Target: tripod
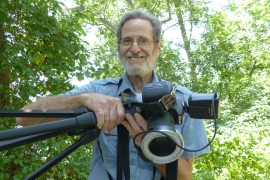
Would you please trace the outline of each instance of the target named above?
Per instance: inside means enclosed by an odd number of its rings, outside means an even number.
[[[100,129],[96,128],[97,121],[94,112],[90,111],[87,107],[70,110],[34,110],[30,111],[20,110],[0,110],[0,117],[54,117],[69,118],[67,119],[63,119],[58,121],[41,124],[15,129],[0,131],[0,151],[9,149],[26,144],[34,142],[67,133],[70,135],[77,135],[81,134],[81,138],[75,142],[59,154],[45,164],[36,171],[26,178],[26,180],[31,180],[35,179],[66,157],[81,146],[86,144],[94,140],[98,137],[100,133]]]

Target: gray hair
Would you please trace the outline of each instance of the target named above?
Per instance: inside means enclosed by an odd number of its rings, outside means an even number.
[[[118,44],[121,40],[122,34],[122,28],[127,21],[131,19],[142,19],[147,20],[152,24],[153,32],[153,41],[156,42],[156,43],[161,41],[161,37],[162,25],[161,21],[160,21],[155,17],[141,10],[132,10],[134,11],[127,12],[122,18],[118,26],[116,34],[117,38],[117,40]],[[118,46],[119,48],[119,43]]]

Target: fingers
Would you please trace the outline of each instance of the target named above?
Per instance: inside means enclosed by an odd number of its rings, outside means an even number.
[[[116,107],[114,108],[110,108],[110,117],[109,115],[110,119],[108,121],[109,124],[107,130],[108,130],[110,134],[112,134],[114,129],[117,126],[115,125],[122,124],[120,123],[124,120],[125,116],[125,110],[123,106],[121,101],[119,100],[121,102],[117,103],[116,102]]]
[[[144,119],[139,113],[135,113],[133,117],[131,114],[127,113],[126,116],[126,118],[130,125],[133,132],[137,134],[138,133],[144,131],[146,131],[147,125],[146,121]]]
[[[121,100],[119,98],[119,103],[117,105],[117,120],[116,124],[118,125],[122,123],[122,122],[125,118],[125,109],[122,104]]]
[[[139,113],[135,113],[134,116],[138,125],[140,125],[144,132],[145,131],[147,130],[147,122]]]
[[[111,135],[112,133],[114,128],[124,120],[125,116],[125,110],[120,99],[118,98],[108,96],[100,94],[94,93],[89,93],[87,99],[84,103],[85,106],[94,111],[97,118],[97,123],[98,121],[97,127],[103,132],[107,130]]]
[[[131,114],[127,113],[126,116],[126,120],[122,122],[122,123],[126,128],[130,134],[133,139],[134,139],[136,144],[139,146],[141,145],[141,142],[143,135],[144,134],[138,135],[135,140],[134,138],[137,134],[147,130],[147,123],[145,119],[138,113],[135,113],[133,117]]]
[[[127,113],[126,116],[126,120],[122,122],[122,123],[126,128],[131,136],[132,137],[134,138],[135,134],[136,136],[137,134],[147,130],[147,123],[145,119],[138,113],[135,113],[133,117],[131,114]]]

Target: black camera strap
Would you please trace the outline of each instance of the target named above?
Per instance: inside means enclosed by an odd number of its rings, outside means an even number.
[[[129,153],[129,133],[125,127],[121,124],[117,126],[118,141],[117,142],[117,180],[122,180],[122,172],[124,172],[124,176],[126,180],[129,180],[130,178],[130,172]]]
[[[125,127],[121,124],[119,125],[117,125],[117,138],[118,136],[117,143],[117,166],[116,179],[118,180],[122,180],[122,175],[124,171],[124,176],[126,180],[129,180],[130,178],[130,172],[129,153],[129,133]],[[122,83],[122,77],[119,81],[118,86],[118,91]]]
[[[178,168],[178,159],[170,163],[167,163],[166,165],[166,179],[171,180],[177,180]]]

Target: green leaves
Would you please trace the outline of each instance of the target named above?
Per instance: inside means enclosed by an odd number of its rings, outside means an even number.
[[[15,21],[14,20],[8,16],[5,12],[1,11],[0,12],[0,24],[6,23],[11,24]]]
[[[86,66],[89,55],[85,48],[85,43],[81,40],[80,35],[84,33],[81,26],[80,18],[64,13],[57,1],[45,0],[46,1],[18,0],[13,1],[1,1],[0,4],[0,99],[0,109],[19,109],[25,104],[30,101],[32,97],[36,98],[50,94],[57,94],[65,92],[73,87],[68,80],[77,75],[81,80],[84,75],[76,72],[77,69],[75,65]],[[49,138],[48,140],[39,142],[21,147],[11,149],[6,152],[0,152],[0,175],[1,179],[23,179],[32,173],[63,148],[58,145],[58,141]],[[12,129],[16,124],[14,118],[0,118],[0,130]],[[57,169],[44,175],[43,179],[50,177],[57,177],[59,172],[67,166],[64,164],[59,164]],[[80,157],[80,161],[89,166],[89,157],[85,162]],[[64,144],[69,144],[71,139],[68,136],[61,139],[70,139]],[[69,171],[73,169],[73,163],[68,166]],[[46,149],[51,146],[58,147],[51,150]],[[89,168],[85,168],[85,172],[89,172]],[[71,177],[78,176],[74,173]],[[86,175],[81,179],[86,179]]]
[[[134,8],[142,8],[158,17],[164,21],[163,30],[174,40],[162,39],[162,50],[157,63],[156,71],[160,78],[179,83],[198,93],[212,93],[214,85],[218,87],[218,92],[221,96],[221,116],[218,121],[219,126],[218,135],[212,146],[210,153],[196,159],[193,179],[269,179],[269,138],[269,113],[270,63],[269,59],[270,39],[269,29],[270,15],[269,2],[265,0],[250,0],[231,2],[225,9],[213,9],[208,6],[208,2],[203,0],[193,1],[160,1],[122,1],[114,0],[92,1],[83,0],[75,1],[77,7],[73,8],[67,7],[55,0],[1,0],[0,5],[0,109],[19,109],[33,98],[38,98],[46,95],[64,93],[74,87],[69,83],[71,79],[83,80],[84,78],[99,79],[110,77],[120,77],[123,73],[123,69],[117,57],[115,31],[119,20],[123,13]],[[60,136],[7,151],[0,152],[0,179],[23,179],[74,141],[77,137]],[[86,179],[88,175],[92,143],[80,149],[42,176],[41,179]],[[16,124],[14,118],[0,118],[0,130],[13,128]],[[82,40],[87,31],[95,34],[94,38]],[[174,32],[169,31],[172,26],[180,31]],[[208,129],[210,138],[212,131]]]
[[[194,173],[195,179],[224,179],[245,179],[249,180],[258,179],[269,179],[269,175],[268,170],[270,166],[270,160],[268,156],[270,149],[269,140],[270,136],[268,116],[270,109],[266,102],[258,101],[249,109],[237,115],[231,115],[228,110],[228,106],[224,102],[220,104],[222,108],[221,117],[219,120],[219,126],[217,138],[216,138],[211,147],[211,153],[204,155],[196,160]],[[209,173],[207,172],[213,172],[211,178],[208,177]],[[210,138],[212,134],[212,130],[208,132]],[[204,178],[205,175],[207,178]]]

